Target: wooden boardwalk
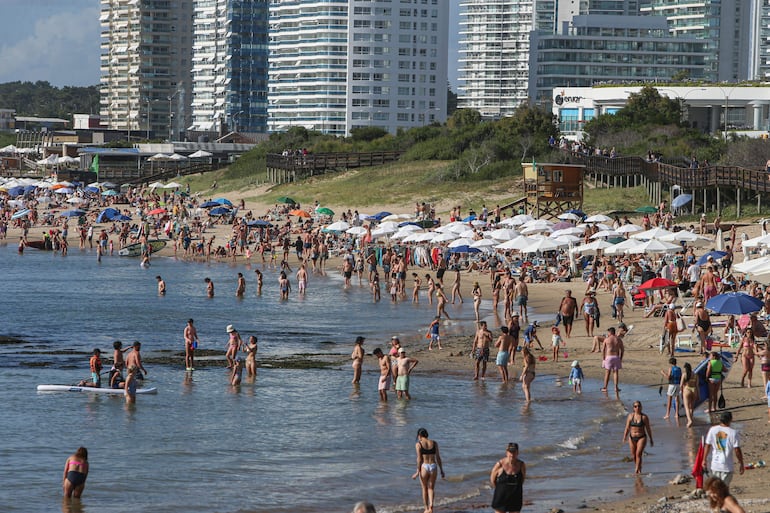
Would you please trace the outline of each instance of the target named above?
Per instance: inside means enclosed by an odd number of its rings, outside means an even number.
[[[300,155],[267,154],[266,158],[267,178],[269,182],[277,184],[295,181],[312,176],[329,172],[342,171],[355,168],[376,166],[398,161],[402,153],[398,151],[388,151],[386,152],[349,153],[327,153]]]

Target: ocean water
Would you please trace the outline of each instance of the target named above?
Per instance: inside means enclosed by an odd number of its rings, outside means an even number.
[[[144,358],[182,349],[182,331],[188,317],[194,317],[203,348],[224,350],[226,324],[234,324],[243,335],[258,334],[261,357],[301,354],[349,355],[355,335],[367,336],[367,353],[396,333],[406,338],[423,333],[434,312],[427,304],[373,302],[365,286],[343,291],[338,274],[312,278],[306,298],[279,302],[276,272],[266,269],[263,296],[256,297],[253,268],[244,265],[187,263],[168,258],[155,258],[150,269],[140,269],[137,259],[105,258],[98,264],[93,253],[72,250],[67,258],[30,249],[21,257],[12,245],[0,247],[4,286],[0,301],[0,335],[23,337],[25,343],[0,345],[1,432],[0,511],[48,512],[53,510],[99,512],[144,511],[163,512],[334,512],[350,510],[355,502],[368,499],[384,512],[422,511],[419,484],[410,478],[415,466],[414,442],[417,429],[424,426],[439,443],[448,480],[437,483],[439,511],[462,503],[489,503],[488,473],[509,442],[517,441],[529,469],[524,498],[534,503],[526,511],[544,511],[554,506],[575,505],[622,490],[626,496],[645,486],[662,484],[687,467],[684,429],[662,424],[662,400],[652,388],[625,385],[620,400],[599,394],[600,384],[588,380],[579,398],[552,376],[539,374],[534,384],[535,403],[525,406],[520,386],[499,384],[492,365],[488,382],[473,382],[466,376],[413,371],[412,401],[378,402],[373,357],[369,357],[360,388],[351,386],[351,367],[314,369],[260,368],[256,380],[233,390],[224,368],[205,367],[187,376],[178,365],[148,365],[148,385],[159,387],[156,396],[138,396],[136,406],[126,406],[122,398],[70,393],[36,393],[37,383],[71,384],[88,376],[88,353],[96,346],[110,354],[112,340],[142,340]],[[640,398],[652,419],[656,443],[645,460],[645,477],[635,479],[621,437],[628,404]],[[63,461],[81,444],[89,449],[91,470],[83,500],[73,509],[60,499]],[[246,298],[234,298],[236,273],[241,271],[248,281]],[[449,309],[460,321],[472,319],[472,305]],[[155,277],[159,273],[168,283],[168,296],[157,298]],[[216,282],[216,298],[205,298],[204,276]]]

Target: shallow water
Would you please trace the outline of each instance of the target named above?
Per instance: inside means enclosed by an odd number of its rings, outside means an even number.
[[[622,402],[601,396],[598,383],[587,381],[584,396],[576,397],[551,376],[539,375],[534,384],[535,403],[525,408],[520,387],[432,374],[413,373],[411,402],[377,400],[377,374],[366,371],[359,389],[350,385],[350,369],[260,369],[256,382],[232,389],[223,368],[197,369],[189,382],[180,367],[148,365],[148,384],[160,388],[157,396],[139,396],[135,407],[127,407],[121,398],[72,393],[36,393],[38,383],[73,383],[87,376],[87,354],[95,345],[107,351],[114,339],[142,340],[145,358],[157,351],[181,350],[181,334],[188,316],[195,318],[203,348],[224,349],[226,324],[235,324],[243,334],[260,334],[260,356],[282,356],[300,353],[348,355],[355,335],[368,336],[367,351],[393,334],[422,334],[434,311],[427,305],[372,303],[367,291],[357,287],[343,292],[338,277],[312,278],[307,298],[279,302],[275,272],[266,272],[263,297],[255,297],[253,271],[242,265],[185,263],[158,257],[148,271],[139,268],[137,259],[106,258],[98,265],[93,254],[74,251],[66,258],[30,250],[20,258],[12,247],[0,247],[0,259],[7,283],[0,302],[3,319],[0,335],[19,335],[30,343],[0,346],[0,385],[3,408],[2,418],[0,510],[42,512],[60,508],[61,465],[80,444],[89,448],[91,472],[82,504],[84,512],[125,511],[128,503],[137,511],[179,512],[186,511],[320,512],[345,511],[362,498],[374,502],[380,511],[416,511],[421,503],[419,485],[409,478],[414,470],[414,436],[418,427],[426,427],[439,443],[448,479],[436,487],[440,505],[475,497],[474,502],[489,503],[488,472],[509,441],[517,441],[530,470],[524,496],[536,504],[531,509],[544,510],[564,502],[571,504],[620,489],[632,494],[639,482],[629,475],[633,464],[621,461],[629,449],[620,443],[626,406],[638,398],[650,404],[661,401],[651,388],[624,386]],[[663,426],[652,412],[656,443],[646,461],[643,485],[661,484],[686,465],[680,449],[683,430]],[[247,297],[240,301],[233,296],[238,270],[248,279]],[[155,274],[161,274],[168,283],[169,294],[161,299],[155,295]],[[213,301],[205,297],[204,276],[211,276],[218,289]],[[465,320],[473,317],[471,304],[449,310]],[[77,354],[39,354],[72,348]],[[46,368],[29,366],[48,361]]]

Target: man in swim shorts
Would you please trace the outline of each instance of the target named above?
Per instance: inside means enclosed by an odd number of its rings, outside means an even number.
[[[378,347],[372,352],[378,359],[380,370],[380,376],[378,385],[378,389],[380,400],[387,402],[387,392],[391,385],[391,365],[390,358],[383,354],[382,350]]]
[[[620,391],[618,387],[619,379],[619,371],[622,367],[622,360],[624,352],[623,340],[616,335],[616,331],[614,327],[610,327],[607,334],[602,343],[602,356],[603,360],[602,367],[605,369],[604,384],[602,391],[606,392],[611,372],[613,375],[616,393]]]
[[[490,345],[492,341],[492,333],[488,330],[486,321],[480,321],[474,339],[472,353],[474,360],[474,380],[478,380],[480,376],[484,380],[490,352]]]
[[[412,399],[409,393],[409,376],[414,367],[418,364],[418,360],[409,358],[406,355],[405,349],[402,346],[399,350],[399,356],[397,366],[396,391],[398,399],[403,398],[408,400]]]
[[[515,351],[511,352],[514,345],[514,339],[509,333],[508,326],[501,326],[501,333],[494,345],[498,348],[498,351],[496,361],[502,380],[505,384],[509,379],[508,371],[507,367],[511,353],[515,359]]]
[[[564,326],[566,338],[570,338],[575,314],[577,307],[576,299],[572,295],[571,290],[567,289],[564,296],[561,301],[559,309],[561,320]]]
[[[516,298],[515,303],[519,308],[519,314],[526,323],[528,320],[527,308],[528,296],[528,288],[526,284],[522,279],[516,285],[514,291]]]

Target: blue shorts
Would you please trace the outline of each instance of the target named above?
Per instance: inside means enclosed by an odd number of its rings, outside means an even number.
[[[100,374],[97,372],[92,372],[91,374],[91,378],[93,383],[96,384],[100,382]]]
[[[508,364],[509,356],[509,352],[507,351],[499,351],[496,358],[496,364],[499,366],[504,366]]]

